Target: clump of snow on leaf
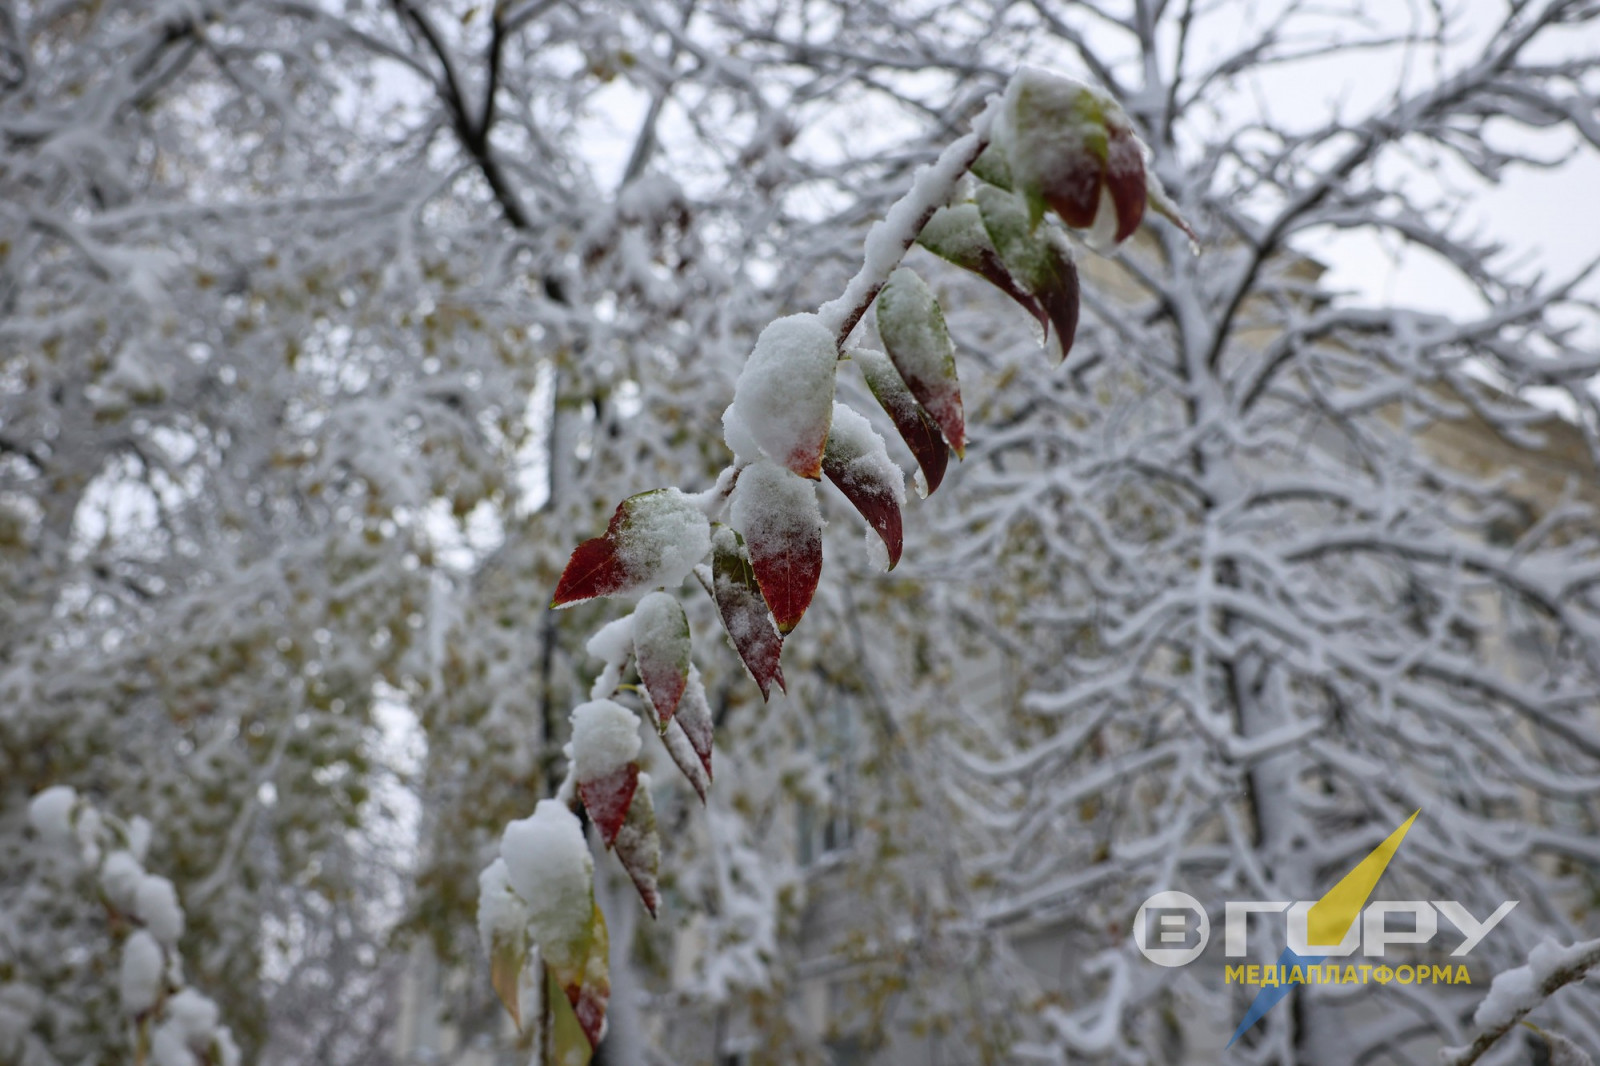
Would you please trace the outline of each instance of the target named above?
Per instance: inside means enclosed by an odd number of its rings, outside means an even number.
[[[135,895],[134,913],[157,940],[170,947],[176,944],[184,929],[184,915],[172,882],[166,878],[156,875],[147,875],[140,882]]]
[[[767,457],[806,478],[817,478],[831,414],[838,349],[833,334],[814,314],[798,314],[774,320],[763,330],[737,381],[733,405],[724,419],[726,441],[734,453],[750,460],[757,457],[747,451],[752,443]]]
[[[886,444],[866,417],[847,405],[835,403],[833,408],[832,437],[830,446],[843,462],[845,469],[864,482],[889,486],[896,504],[905,504],[904,473],[889,457]]]
[[[732,524],[748,541],[761,540],[771,544],[771,538],[794,535],[796,551],[806,543],[798,534],[799,530],[820,528],[824,525],[813,484],[773,463],[763,461],[752,464],[741,473],[733,498],[730,514]]]
[[[634,634],[634,616],[630,614],[607,623],[594,633],[585,644],[586,653],[606,665],[591,687],[591,698],[601,698],[614,691],[620,681],[623,667],[633,650]]]
[[[576,781],[589,781],[614,771],[637,758],[641,745],[638,733],[639,716],[609,699],[600,699],[581,704],[573,710],[571,717],[573,730],[569,750]]]
[[[617,555],[627,573],[636,586],[673,586],[681,583],[710,549],[710,527],[705,515],[691,498],[675,487],[633,496],[628,502],[627,519],[618,538]]]
[[[74,789],[69,786],[58,785],[46,789],[33,797],[29,804],[29,821],[34,829],[46,843],[59,846],[70,842],[73,836],[71,814],[77,798]]]
[[[509,823],[502,836],[501,855],[512,888],[528,907],[528,928],[537,942],[546,948],[570,943],[575,932],[587,929],[593,913],[593,864],[578,817],[559,800],[541,800],[530,817]]]
[[[486,948],[492,948],[497,939],[520,936],[528,924],[528,912],[526,906],[513,890],[506,862],[503,857],[496,859],[480,873],[477,918],[480,939]]]
[[[127,912],[135,911],[138,891],[146,872],[132,853],[126,850],[116,850],[107,856],[101,870],[101,885],[107,899],[120,910]]]
[[[160,996],[164,966],[164,956],[160,945],[150,933],[144,930],[137,930],[124,942],[119,974],[119,991],[123,1008],[129,1015],[139,1015],[153,1007]]]

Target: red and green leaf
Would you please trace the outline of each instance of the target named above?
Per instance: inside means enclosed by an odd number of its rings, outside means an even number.
[[[1072,346],[1079,318],[1080,292],[1078,273],[1065,238],[1051,227],[1033,228],[1028,221],[1026,206],[1018,196],[993,187],[980,187],[976,193],[976,201],[983,224],[1006,267],[1023,287],[1040,301],[1055,332],[1055,346],[1063,359]]]
[[[894,425],[920,467],[928,495],[938,489],[947,468],[949,450],[936,424],[913,395],[887,355],[870,349],[852,349],[850,357],[861,369],[868,387]]]
[[[876,317],[878,330],[888,354],[907,387],[939,427],[946,442],[959,458],[964,455],[966,440],[961,395],[957,376],[954,350],[941,309],[931,290],[915,272],[902,266],[895,271],[878,295]]]
[[[1042,326],[1049,322],[1044,308],[1037,299],[1020,287],[1004,263],[985,228],[979,207],[976,203],[967,201],[940,208],[927,223],[918,238],[919,244],[947,261],[979,275],[1004,292],[1034,316]]]
[[[564,1066],[585,1066],[601,1039],[610,992],[609,977],[609,936],[603,915],[597,905],[592,907],[588,928],[583,931],[578,950],[560,964],[553,962],[547,964],[554,1061]]]
[[[725,629],[742,660],[760,688],[764,699],[769,698],[772,685],[785,688],[781,665],[782,638],[763,597],[742,538],[731,528],[718,525],[713,529],[713,595]]]

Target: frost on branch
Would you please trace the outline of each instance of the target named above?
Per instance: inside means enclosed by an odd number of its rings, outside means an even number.
[[[741,474],[733,496],[731,519],[744,538],[757,582],[781,633],[786,634],[797,625],[811,601],[821,574],[823,522],[812,483],[765,459],[749,465]]]
[[[823,466],[825,473],[869,523],[881,539],[886,556],[886,569],[891,569],[899,562],[903,540],[901,508],[905,501],[904,478],[900,469],[889,459],[884,441],[862,415],[845,405],[836,403]]]
[[[959,458],[964,455],[966,440],[960,390],[957,378],[954,350],[941,309],[927,284],[913,271],[902,266],[894,271],[877,298],[877,327],[891,360],[907,387],[939,427],[946,442]]]
[[[241,1055],[215,1001],[185,983],[177,944],[185,926],[184,910],[171,880],[146,871],[142,861],[150,838],[150,823],[138,817],[125,821],[104,815],[68,786],[54,786],[39,793],[29,803],[28,818],[42,846],[53,859],[78,872],[74,880],[104,905],[113,937],[121,937],[116,969],[117,1002],[130,1027],[132,1045],[148,1047],[152,1066],[237,1066]],[[0,1029],[0,1056],[13,1043]],[[5,1021],[5,1003],[0,1000],[0,1022]]]
[[[734,402],[725,417],[725,440],[739,457],[752,461],[763,455],[805,479],[818,480],[831,415],[838,352],[834,335],[814,314],[798,314],[775,320],[762,331],[735,387]],[[749,451],[752,443],[760,454]]]
[[[637,715],[613,701],[602,699],[580,704],[572,713],[572,737],[569,750],[577,793],[608,847],[613,843],[626,817],[637,783],[639,771],[637,760],[640,749]]]
[[[563,607],[596,597],[630,592],[653,586],[673,586],[680,583],[710,548],[709,525],[701,509],[677,488],[667,488],[637,494],[623,501],[615,511],[605,534],[578,545],[562,574],[551,607]]]

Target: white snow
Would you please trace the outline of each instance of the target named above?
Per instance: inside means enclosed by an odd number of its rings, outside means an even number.
[[[1484,1029],[1498,1029],[1513,1024],[1517,1018],[1538,1006],[1546,997],[1544,986],[1547,980],[1560,971],[1577,967],[1600,950],[1600,939],[1564,947],[1547,938],[1532,950],[1526,964],[1503,972],[1495,976],[1488,993],[1476,1009],[1473,1018],[1476,1025]]]
[[[136,815],[128,820],[126,833],[127,849],[138,862],[143,863],[152,837],[152,826],[148,819],[140,815]]]
[[[731,415],[724,418],[725,440],[737,456],[753,459],[748,447],[753,442],[762,454],[806,477],[812,476],[826,440],[832,408],[838,352],[833,332],[813,314],[796,314],[772,321],[762,332],[737,381]]]
[[[594,633],[585,644],[587,654],[603,662],[605,666],[591,687],[590,694],[591,699],[605,698],[615,691],[621,679],[621,674],[628,657],[633,651],[633,639],[634,616],[630,614],[607,623]]]
[[[829,453],[844,465],[845,476],[864,484],[880,485],[888,488],[897,504],[905,505],[904,473],[889,457],[885,441],[865,416],[844,404],[834,403]]]
[[[124,1011],[130,1015],[139,1015],[153,1007],[160,995],[164,965],[162,949],[154,937],[146,930],[136,930],[124,943],[119,975],[119,992]]]
[[[731,524],[744,535],[747,544],[763,544],[768,551],[786,551],[785,540],[794,539],[797,549],[807,538],[806,531],[823,528],[823,523],[814,484],[771,462],[761,461],[752,464],[743,471],[735,488],[730,514]]]
[[[594,633],[585,644],[586,654],[603,662],[610,663],[625,660],[633,648],[633,616],[630,614],[607,623]]]
[[[503,858],[497,858],[480,873],[477,921],[480,939],[486,951],[492,951],[497,940],[520,936],[528,924],[528,910],[512,888],[506,863]]]
[[[171,881],[158,875],[146,875],[140,882],[136,891],[134,913],[157,940],[169,947],[174,946],[182,934],[184,927],[184,914]]]
[[[138,890],[146,872],[132,853],[126,850],[116,850],[108,855],[101,870],[101,887],[107,898],[117,909],[126,913],[134,913]]]
[[[568,750],[576,781],[586,782],[609,773],[636,759],[640,751],[641,744],[638,733],[639,718],[635,713],[609,699],[598,699],[581,704],[571,713],[572,737]]]
[[[730,403],[723,413],[722,418],[725,443],[738,459],[746,462],[761,458],[762,452],[759,443],[744,422],[735,404]]]
[[[541,800],[530,817],[509,823],[502,837],[501,852],[513,889],[528,907],[530,934],[548,952],[570,942],[579,931],[587,928],[592,915],[593,864],[578,817],[559,800]]]
[[[46,789],[33,797],[29,804],[29,822],[41,838],[49,844],[58,846],[71,842],[73,834],[71,813],[77,797],[74,789],[70,786],[58,785]]]
[[[643,653],[645,649],[653,649],[659,654],[687,657],[690,649],[690,636],[686,615],[677,598],[666,592],[658,591],[644,597],[634,611],[634,646],[637,653]]]
[[[841,345],[847,339],[843,334],[852,314],[869,303],[876,289],[898,264],[915,241],[927,219],[940,207],[948,204],[969,167],[985,146],[1002,101],[999,97],[992,98],[972,124],[971,132],[949,144],[933,164],[918,168],[911,187],[868,232],[864,248],[863,263],[839,297],[819,307],[818,318]]]
[[[193,988],[185,988],[171,997],[165,1005],[164,1013],[169,1023],[182,1033],[186,1041],[191,1043],[209,1038],[220,1022],[219,1008],[211,999]]]
[[[151,1039],[150,1052],[150,1061],[153,1066],[199,1066],[199,1059],[188,1046],[183,1033],[169,1023],[164,1023],[156,1027]]]
[[[627,501],[626,519],[618,536],[617,555],[631,580],[638,586],[676,586],[710,550],[710,523],[694,500],[674,487],[636,495]]]

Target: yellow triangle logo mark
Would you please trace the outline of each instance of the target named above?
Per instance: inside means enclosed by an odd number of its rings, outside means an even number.
[[[1420,809],[1415,812],[1307,911],[1307,946],[1312,948],[1336,946],[1342,942],[1366,903],[1410,827],[1420,813]]]

